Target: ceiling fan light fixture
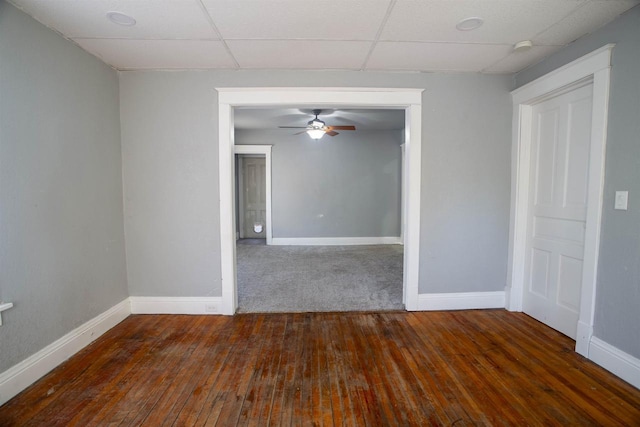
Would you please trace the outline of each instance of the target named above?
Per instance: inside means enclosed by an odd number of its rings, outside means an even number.
[[[312,129],[308,129],[306,132],[312,139],[317,140],[321,139],[324,136],[325,132],[323,129],[319,129],[316,128]]]

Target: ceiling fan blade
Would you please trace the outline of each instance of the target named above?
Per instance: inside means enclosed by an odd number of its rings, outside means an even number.
[[[332,130],[327,130],[325,133],[325,134],[333,137],[334,136],[339,134],[339,133]]]
[[[305,129],[308,127],[306,126],[278,126],[278,128],[296,129]]]
[[[345,125],[341,126],[327,126],[328,130],[356,130],[355,126],[351,125]]]
[[[307,132],[305,131],[300,131],[302,132],[298,132],[293,135],[299,135]]]

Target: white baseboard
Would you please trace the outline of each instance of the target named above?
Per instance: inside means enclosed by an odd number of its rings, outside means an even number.
[[[143,297],[131,296],[131,314],[222,314],[222,297]]]
[[[417,311],[454,310],[476,309],[505,308],[505,291],[495,291],[493,292],[479,292],[457,293],[442,293],[418,294],[418,306]]]
[[[0,405],[4,404],[13,397],[89,344],[130,315],[130,309],[129,298],[113,307],[73,330],[51,344],[4,372],[0,374]]]
[[[398,236],[393,236],[389,237],[329,237],[307,238],[272,238],[272,245],[295,245],[318,246],[365,245],[399,244],[402,244],[402,239]]]
[[[592,337],[589,346],[589,359],[606,369],[637,388],[640,388],[640,360],[607,343],[596,337]]]

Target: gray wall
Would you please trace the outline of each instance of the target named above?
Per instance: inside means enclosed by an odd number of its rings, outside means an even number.
[[[371,237],[400,236],[400,213],[401,183],[400,179],[402,131],[343,131],[334,137],[324,136],[320,141],[314,141],[306,135],[294,135],[295,130],[264,130],[235,130],[235,144],[272,144],[272,189],[273,237]]]
[[[3,324],[0,328],[0,372],[4,371],[127,297],[122,210],[122,189],[119,117],[118,77],[116,72],[5,2],[0,2],[0,298],[14,303],[15,307],[3,313]]]
[[[536,78],[608,43],[617,43],[613,52],[607,140],[604,201],[596,297],[595,336],[640,359],[640,257],[640,5],[593,34],[580,39],[546,60],[516,75],[516,85],[520,86]],[[629,211],[615,211],[613,208],[615,190],[629,190]]]
[[[506,278],[510,185],[511,103],[509,94],[513,81],[511,76],[412,73],[253,71],[145,71],[121,73],[120,88],[128,275],[131,295],[184,296],[220,295],[219,213],[217,163],[217,87],[323,86],[423,88],[423,131],[420,292],[463,292],[504,290]]]

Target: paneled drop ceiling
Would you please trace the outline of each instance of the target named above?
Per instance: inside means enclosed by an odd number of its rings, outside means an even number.
[[[433,71],[513,73],[535,63],[576,39],[602,26],[637,4],[639,0],[257,0],[9,0],[16,6],[117,69],[317,69],[407,71]],[[106,16],[109,11],[121,12],[137,20],[134,26],[122,26],[109,21]],[[470,17],[482,17],[483,25],[472,31],[456,30],[457,22]],[[524,52],[513,52],[514,43],[531,40],[534,47]]]

